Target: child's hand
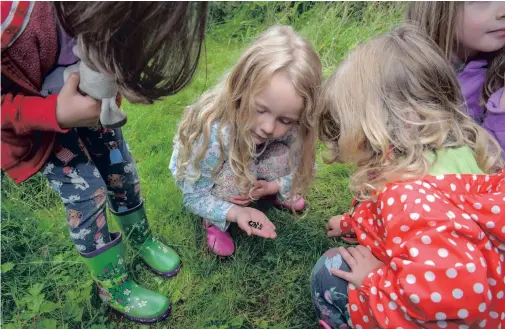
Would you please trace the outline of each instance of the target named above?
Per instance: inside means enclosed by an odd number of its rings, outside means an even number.
[[[252,192],[250,193],[253,198],[258,199],[266,196],[273,195],[279,193],[279,188],[280,188],[278,183],[274,181],[270,182],[268,182],[264,180],[257,180],[254,185]]]
[[[342,248],[338,248],[340,253],[351,269],[351,272],[347,272],[337,269],[331,269],[331,274],[349,282],[359,288],[366,277],[374,270],[385,265],[374,256],[368,248],[359,245],[356,247],[351,247],[347,249]]]
[[[341,229],[340,228],[340,223],[343,219],[343,215],[337,215],[339,216],[334,216],[330,218],[326,226],[327,233],[328,237],[340,237],[342,233]]]
[[[268,219],[264,213],[256,209],[247,207],[241,207],[233,206],[230,210],[227,215],[227,220],[231,222],[236,222],[240,228],[244,231],[249,235],[251,234],[266,238],[275,238],[277,235],[275,231],[275,227],[273,223]]]
[[[72,73],[69,76],[57,98],[56,115],[57,122],[62,129],[77,127],[93,127],[98,125],[101,109],[101,101],[96,100],[89,96],[83,96],[78,92],[78,88],[80,77],[78,73]]]
[[[269,195],[273,195],[279,193],[279,186],[277,182],[273,181],[274,182],[269,182],[262,180],[258,180],[254,185],[253,189],[249,195],[244,194],[231,197],[227,200],[230,202],[243,207],[247,206],[253,201]]]

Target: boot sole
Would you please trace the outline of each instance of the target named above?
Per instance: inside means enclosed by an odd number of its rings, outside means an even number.
[[[166,272],[162,272],[155,269],[150,266],[146,263],[144,261],[144,263],[150,271],[161,276],[166,278],[170,278],[176,276],[180,271],[183,265],[182,260],[177,267],[174,270]]]
[[[170,315],[171,311],[171,306],[169,306],[167,310],[162,314],[156,317],[150,318],[139,318],[131,316],[125,313],[123,313],[113,308],[110,308],[112,312],[121,317],[127,318],[128,320],[139,323],[143,323],[143,324],[159,322],[164,320]]]

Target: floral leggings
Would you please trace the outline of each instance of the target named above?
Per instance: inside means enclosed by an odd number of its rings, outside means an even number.
[[[334,248],[327,251],[318,261],[312,271],[310,283],[313,304],[315,306],[317,318],[324,321],[333,329],[347,329],[352,328],[349,311],[348,298],[348,282],[331,274],[330,268],[338,269],[349,272],[350,270],[348,264],[344,261],[337,248]]]
[[[291,172],[290,163],[290,150],[288,146],[280,142],[274,142],[267,146],[263,153],[259,156],[251,167],[252,174],[258,179],[269,181],[273,181],[280,177],[288,176]],[[216,196],[224,199],[241,194],[240,190],[235,186],[235,175],[230,167],[229,162],[225,162],[217,176],[216,183],[213,188],[212,193]]]
[[[105,129],[101,127],[95,128],[75,128],[64,134],[57,134],[54,148],[45,166],[42,170],[52,188],[57,191],[66,209],[67,219],[71,237],[76,247],[80,252],[87,253],[91,252],[110,242],[109,230],[107,225],[105,201],[109,199],[109,205],[114,212],[121,212],[135,208],[141,203],[140,185],[135,165],[120,128],[114,129]]]

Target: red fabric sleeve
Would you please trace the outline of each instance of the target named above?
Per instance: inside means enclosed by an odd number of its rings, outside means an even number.
[[[436,211],[432,226],[416,224],[424,220],[418,216],[426,205],[410,203],[402,210],[398,211],[399,195],[388,195],[382,211],[384,218],[388,217],[392,219],[384,222],[387,235],[383,245],[392,261],[371,273],[363,282],[360,290],[356,289],[350,291],[350,306],[353,323],[360,323],[360,327],[365,328],[362,318],[373,318],[381,328],[418,328],[417,322],[426,328],[454,328],[473,323],[481,318],[490,305],[492,296],[489,284],[485,259],[482,253],[472,241],[454,231],[454,225],[458,225],[444,209],[431,209],[432,213]],[[410,223],[410,230],[406,233],[404,228],[406,223]],[[451,319],[465,319],[457,321],[444,321]],[[357,304],[351,305],[351,299]]]
[[[2,129],[13,129],[19,135],[28,134],[32,131],[40,131],[67,132],[69,129],[62,129],[59,125],[56,119],[56,111],[57,95],[52,95],[46,98],[35,96],[26,96],[19,94],[14,96],[11,93],[2,95],[2,105],[1,103],[2,112],[1,125]]]

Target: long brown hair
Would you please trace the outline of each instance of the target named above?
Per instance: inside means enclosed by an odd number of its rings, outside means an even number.
[[[82,61],[104,73],[115,76],[120,91],[129,101],[137,103],[150,103],[164,96],[173,95],[185,87],[190,81],[196,69],[205,32],[207,3],[203,2],[161,1],[93,1],[59,2],[55,1],[54,6],[57,18],[65,32],[76,39],[81,47]]]
[[[467,146],[471,149],[480,168],[489,174],[501,166],[500,147],[491,135],[477,124],[465,113],[459,85],[454,71],[434,42],[419,29],[411,25],[403,25],[390,32],[360,46],[349,55],[329,78],[323,88],[321,99],[320,139],[330,148],[331,155],[326,162],[340,161],[356,163],[357,167],[350,184],[351,190],[361,196],[369,197],[374,189],[380,191],[390,181],[418,178],[428,173],[432,165],[428,152]]]
[[[453,55],[458,49],[457,26],[459,17],[464,9],[464,2],[442,1],[413,1],[408,3],[406,13],[406,19],[408,23],[412,23],[424,29],[431,39],[440,47],[446,58],[451,62],[454,60]],[[503,86],[504,75],[505,71],[505,49],[489,54],[488,69],[482,95],[483,102],[486,102],[491,95]]]
[[[297,140],[300,144],[301,157],[296,167],[291,192],[291,197],[296,193],[303,193],[313,178],[315,161],[315,147],[317,136],[317,108],[316,103],[319,95],[322,79],[322,68],[319,57],[311,45],[288,26],[274,26],[259,36],[245,51],[231,71],[216,87],[207,92],[194,104],[187,108],[174,141],[181,144],[177,163],[177,179],[181,180],[188,176],[186,169],[191,165],[197,168],[194,179],[198,179],[199,173],[198,164],[203,157],[210,137],[212,123],[219,122],[218,137],[221,148],[221,157],[213,175],[215,176],[224,161],[224,150],[222,140],[222,128],[230,127],[230,146],[227,160],[236,176],[236,183],[243,193],[247,193],[255,179],[252,175],[248,166],[255,152],[255,147],[250,132],[252,121],[256,112],[255,97],[276,73],[282,72],[287,74],[304,103],[298,124],[298,133]],[[203,141],[201,148],[195,149],[194,144]]]

